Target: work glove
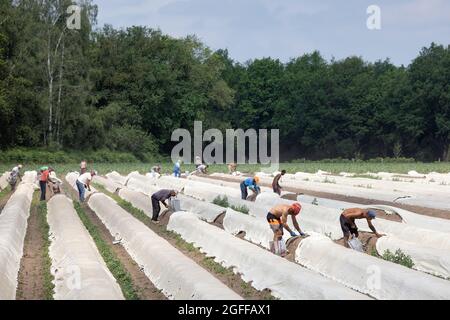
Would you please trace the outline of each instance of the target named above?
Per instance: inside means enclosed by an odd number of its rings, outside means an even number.
[[[293,238],[294,237],[298,236],[295,232],[291,231],[290,234]]]
[[[306,234],[302,232],[300,232],[300,236],[303,236],[301,237],[306,236]]]

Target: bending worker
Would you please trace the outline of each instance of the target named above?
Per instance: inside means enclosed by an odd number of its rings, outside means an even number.
[[[288,216],[291,216],[293,225],[302,237],[305,235],[300,228],[298,223],[295,217],[301,212],[301,206],[299,203],[295,203],[291,205],[278,205],[274,207],[268,212],[267,216],[267,220],[274,234],[274,241],[281,240],[283,235],[283,229],[285,229],[294,237],[298,235],[295,232],[291,230],[287,223],[288,219]]]
[[[84,202],[85,200],[85,193],[87,188],[90,192],[91,190],[90,185],[94,176],[97,175],[97,171],[92,170],[91,172],[86,172],[78,177],[76,184],[79,194],[79,198],[80,202]]]
[[[343,211],[340,217],[340,222],[341,228],[343,232],[344,238],[344,245],[349,248],[348,242],[351,236],[358,238],[359,234],[358,229],[355,223],[355,219],[366,219],[369,227],[375,235],[379,238],[385,235],[383,234],[379,234],[376,230],[371,221],[376,218],[376,212],[372,210],[367,209],[355,208],[350,208]]]
[[[279,183],[280,180],[282,176],[284,176],[286,174],[286,170],[282,170],[281,173],[277,174],[274,179],[272,183],[272,186],[274,193],[278,193],[276,194],[281,195],[281,191],[282,189]]]
[[[255,176],[254,178],[248,178],[241,182],[240,186],[241,192],[241,198],[244,200],[246,200],[248,196],[248,193],[247,188],[248,188],[253,191],[253,193],[257,194],[260,193],[260,188],[258,185],[259,181],[260,181],[259,177]]]
[[[20,163],[19,165],[15,166],[10,173],[9,177],[8,178],[8,183],[10,184],[11,188],[12,191],[14,192],[16,188],[17,182],[19,179],[20,181],[22,180],[22,176],[21,171],[23,167]]]
[[[158,219],[160,210],[160,206],[159,202],[162,202],[165,207],[168,208],[168,204],[166,202],[169,198],[174,197],[176,196],[176,192],[174,190],[162,189],[152,195],[151,197],[152,207],[153,211],[152,222],[156,224],[159,223]]]

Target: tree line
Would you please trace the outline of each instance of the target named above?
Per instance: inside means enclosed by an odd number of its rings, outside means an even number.
[[[20,147],[56,150],[108,150],[130,153],[143,160],[152,158],[156,154],[169,154],[174,143],[170,141],[171,133],[178,128],[193,129],[194,120],[203,121],[203,128],[280,129],[281,160],[334,158],[363,159],[378,157],[411,157],[425,161],[450,159],[450,47],[433,43],[421,50],[409,66],[396,66],[386,59],[371,63],[357,57],[328,61],[318,52],[302,55],[285,63],[273,58],[256,59],[243,63],[232,61],[227,50],[213,51],[194,36],[175,39],[158,30],[140,26],[117,30],[109,25],[97,27],[97,6],[90,0],[79,1],[81,8],[81,27],[78,31],[66,28],[67,10],[72,0],[5,0],[0,3],[0,150]]]

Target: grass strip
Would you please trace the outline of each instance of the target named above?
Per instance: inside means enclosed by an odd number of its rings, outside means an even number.
[[[43,243],[42,253],[42,265],[44,293],[44,300],[53,300],[54,292],[54,277],[51,271],[52,261],[49,254],[49,248],[51,244],[49,237],[50,229],[47,220],[47,205],[46,201],[40,201],[40,192],[35,192],[33,196],[32,206],[36,208],[36,212],[38,219],[39,224],[39,228]]]
[[[102,238],[98,229],[91,221],[78,201],[74,201],[74,207],[80,219],[93,239],[96,245],[98,250],[112,274],[117,281],[121,289],[124,296],[127,300],[140,300],[137,291],[134,286],[131,276],[126,270],[106,241]]]

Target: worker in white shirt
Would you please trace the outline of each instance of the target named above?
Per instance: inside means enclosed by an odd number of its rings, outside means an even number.
[[[85,193],[87,188],[90,192],[91,191],[90,184],[94,176],[97,175],[97,172],[92,170],[91,172],[87,172],[79,176],[76,182],[77,187],[79,192],[79,196],[80,202],[84,202],[85,200]]]

